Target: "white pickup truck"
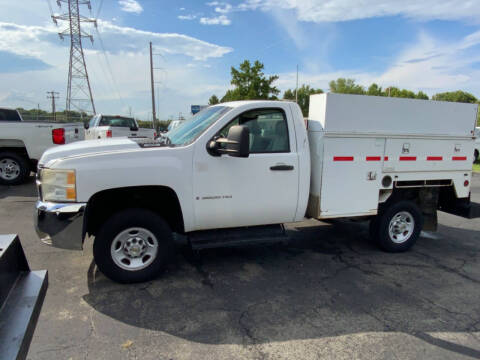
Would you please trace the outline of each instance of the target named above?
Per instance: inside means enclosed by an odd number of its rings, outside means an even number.
[[[37,163],[44,151],[49,148],[58,145],[65,144],[84,139],[83,123],[61,123],[39,122],[27,122],[23,120],[19,112],[14,109],[0,108],[0,184],[9,185],[14,185],[21,184],[32,171],[37,171]]]
[[[174,233],[186,235],[194,249],[285,239],[283,223],[313,219],[349,218],[370,219],[370,235],[385,251],[400,252],[409,249],[417,240],[422,229],[435,230],[438,209],[470,218],[476,209],[469,200],[473,150],[473,135],[476,105],[391,98],[333,94],[312,95],[307,128],[297,103],[282,101],[245,101],[225,103],[209,107],[156,141],[128,138],[82,142],[47,151],[40,161],[38,178],[39,200],[36,205],[36,231],[43,242],[62,248],[81,249],[87,235],[95,237],[93,247],[95,261],[101,271],[116,282],[142,282],[156,276],[173,253]]]
[[[85,139],[88,140],[117,137],[139,137],[156,138],[155,129],[139,128],[138,124],[135,119],[116,115],[117,116],[111,116],[99,114],[93,117],[88,124],[85,124]]]

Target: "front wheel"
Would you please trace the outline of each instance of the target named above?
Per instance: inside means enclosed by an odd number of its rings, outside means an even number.
[[[415,203],[411,201],[402,200],[389,206],[378,217],[377,242],[382,249],[388,252],[401,252],[406,251],[412,247],[419,238],[423,225],[423,216],[421,211]]]
[[[156,277],[170,258],[173,251],[173,240],[172,233],[167,223],[156,213],[143,209],[128,209],[113,215],[101,228],[95,238],[93,249],[94,259],[101,272],[112,280],[122,283],[131,283],[147,281]]]

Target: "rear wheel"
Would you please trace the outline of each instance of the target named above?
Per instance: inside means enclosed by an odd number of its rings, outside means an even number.
[[[30,172],[27,160],[19,154],[12,152],[0,152],[0,184],[7,185],[15,185],[23,183]]]
[[[173,253],[173,242],[172,233],[167,223],[156,213],[143,209],[127,209],[112,216],[101,228],[95,238],[93,249],[95,262],[101,271],[112,280],[122,283],[130,283],[147,281],[157,277]]]
[[[377,242],[382,249],[388,252],[401,252],[406,251],[412,247],[418,239],[423,225],[423,216],[417,205],[411,201],[402,200],[389,206],[379,215],[378,224]]]
[[[474,153],[474,157],[473,161],[474,163],[479,160],[479,155],[480,155],[478,150],[475,150]]]

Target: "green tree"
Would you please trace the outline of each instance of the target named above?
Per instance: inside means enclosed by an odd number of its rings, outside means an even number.
[[[428,100],[429,100],[429,99],[428,95],[421,91],[419,91],[416,96],[417,99]]]
[[[215,94],[213,95],[209,98],[208,104],[210,105],[214,105],[219,103],[219,99],[218,98]]]
[[[323,89],[316,89],[312,88],[308,85],[303,84],[298,90],[297,99],[298,97],[298,104],[302,111],[304,117],[308,116],[309,104],[310,95],[315,94],[323,93]],[[295,90],[288,89],[284,92],[283,99],[291,100],[295,100]]]
[[[443,101],[455,102],[470,103],[475,103],[478,101],[476,97],[469,93],[464,91],[458,90],[459,91],[438,93],[432,96],[432,100]]]
[[[376,83],[372,83],[369,87],[366,93],[366,95],[375,96],[385,96],[385,94],[386,93],[382,92],[382,87],[379,87]]]
[[[334,93],[353,94],[357,94],[361,95],[366,93],[364,87],[355,83],[355,80],[353,79],[338,78],[337,80],[333,80],[329,82],[330,91]]]
[[[264,64],[256,60],[252,67],[250,61],[246,60],[240,64],[239,69],[231,66],[231,84],[234,85],[234,89],[228,90],[221,100],[221,102],[240,100],[267,99],[275,100],[280,92],[276,87],[271,84],[278,79],[277,75],[266,77],[263,72],[264,68]]]

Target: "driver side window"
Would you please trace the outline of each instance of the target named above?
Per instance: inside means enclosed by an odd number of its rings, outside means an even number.
[[[279,153],[290,152],[288,130],[285,114],[282,109],[256,109],[241,114],[220,130],[218,136],[227,138],[230,127],[237,125],[243,125],[250,129],[250,153]]]

